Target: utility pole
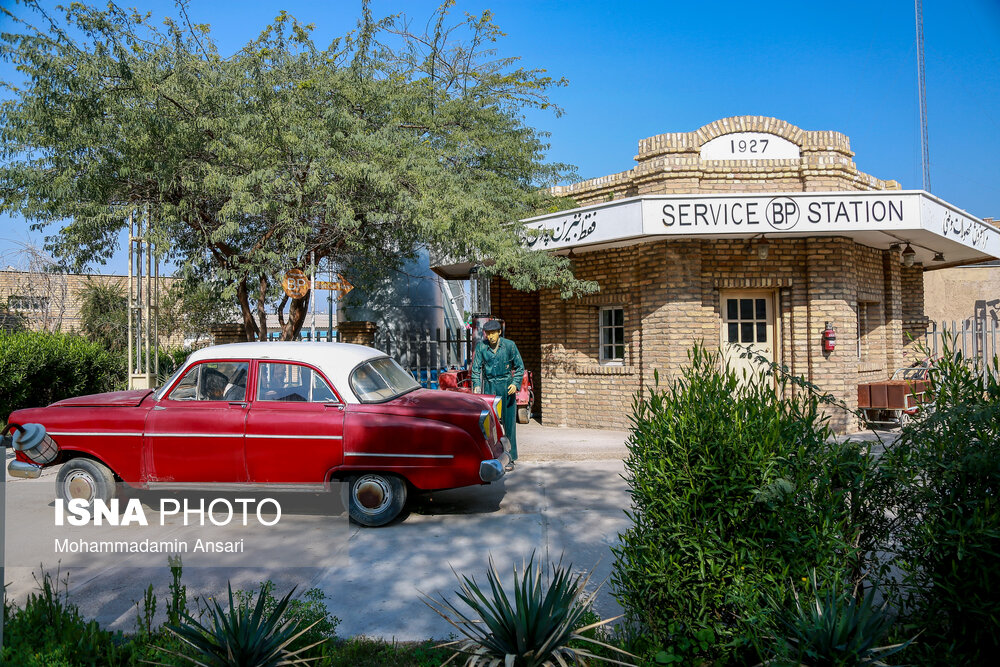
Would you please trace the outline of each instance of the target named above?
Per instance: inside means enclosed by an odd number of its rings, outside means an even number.
[[[915,0],[918,71],[919,105],[920,115],[922,164],[922,189],[930,193],[931,187],[929,160],[928,131],[926,104],[925,71],[922,11],[922,0]]]

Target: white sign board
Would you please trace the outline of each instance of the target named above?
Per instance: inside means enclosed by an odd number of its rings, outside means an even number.
[[[763,233],[788,232],[814,232],[916,229],[920,227],[919,200],[899,194],[893,195],[849,192],[837,193],[720,197],[688,197],[673,199],[643,199],[644,233],[649,234]]]
[[[536,236],[530,236],[525,239],[525,243],[530,249],[542,250],[620,240],[643,235],[642,209],[635,200],[627,200],[620,203],[605,204],[599,207],[592,207],[567,211],[561,214],[546,216],[537,222],[530,220],[526,221],[526,227],[530,229],[547,230]]]
[[[607,243],[671,237],[723,237],[732,235],[744,238],[759,234],[775,238],[786,234],[793,237],[820,236],[882,231],[891,233],[882,240],[905,239],[913,232],[925,232],[993,257],[1000,256],[1000,231],[923,192],[868,192],[846,191],[821,193],[777,193],[754,195],[652,195],[582,208],[526,220],[525,227],[541,232],[526,239],[527,246],[536,250],[554,250]]]
[[[702,145],[700,156],[702,160],[762,160],[785,159],[800,159],[800,147],[782,137],[768,133],[754,132],[736,132],[717,137]]]

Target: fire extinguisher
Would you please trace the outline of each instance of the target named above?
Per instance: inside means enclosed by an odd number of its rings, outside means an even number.
[[[836,332],[831,322],[826,322],[824,331],[822,332],[823,347],[824,352],[831,352],[835,350],[836,344]]]

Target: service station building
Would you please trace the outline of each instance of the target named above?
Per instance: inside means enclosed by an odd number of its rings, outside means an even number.
[[[692,132],[663,134],[640,141],[636,166],[628,171],[553,189],[555,195],[573,197],[582,207],[525,221],[528,227],[544,232],[528,241],[532,248],[571,256],[576,276],[599,282],[599,293],[564,301],[555,290],[520,293],[498,279],[491,286],[492,313],[506,321],[507,336],[517,343],[528,369],[534,371],[537,394],[535,409],[545,424],[595,428],[628,428],[632,397],[639,388],[674,377],[687,362],[688,351],[696,341],[721,350],[737,369],[745,364],[734,344],[747,345],[855,408],[859,383],[888,379],[894,370],[920,360],[911,341],[925,332],[923,272],[1000,257],[1000,229],[922,191],[902,191],[896,181],[885,181],[857,171],[846,135],[830,131],[805,131],[778,119],[752,116],[721,119]],[[469,264],[435,267],[442,276],[456,278],[468,276]],[[857,429],[851,417],[831,412],[833,426],[842,433]],[[837,338],[830,351],[829,335],[831,328]]]

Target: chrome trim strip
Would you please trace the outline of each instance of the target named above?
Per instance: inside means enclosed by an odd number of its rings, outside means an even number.
[[[145,435],[140,432],[63,432],[50,431],[46,433],[51,436],[116,436],[139,437]],[[343,436],[335,435],[324,436],[290,435],[270,435],[248,434],[245,437],[252,438],[295,439],[341,440]],[[223,434],[147,433],[148,437],[186,437],[209,438],[229,438],[244,437],[242,434]]]
[[[51,436],[118,436],[139,437],[144,435],[140,432],[68,432],[48,431],[47,434]]]
[[[146,433],[146,437],[178,437],[201,438],[242,438],[244,437],[243,433],[235,434],[213,434],[191,433]]]
[[[246,434],[246,438],[261,439],[289,439],[326,440],[341,440],[343,436],[337,435],[275,435],[253,434]]]
[[[453,459],[454,455],[432,455],[383,453],[344,452],[345,457],[351,456],[354,457],[374,457],[397,458],[421,458],[444,459]]]

